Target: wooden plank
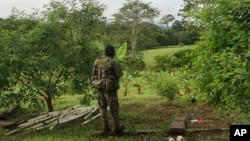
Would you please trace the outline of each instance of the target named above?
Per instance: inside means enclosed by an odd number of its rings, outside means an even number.
[[[92,114],[98,110],[97,106],[96,108],[93,109],[89,114],[84,117],[84,120],[88,119]]]
[[[28,120],[28,122],[37,121],[45,120],[48,118],[46,117],[53,116],[57,115],[61,112],[57,111],[53,111],[55,112],[50,112],[43,115],[38,116]]]
[[[99,114],[95,116],[91,118],[90,118],[82,123],[80,124],[83,125],[91,121],[92,120],[93,120],[101,116],[101,114]]]
[[[184,134],[186,129],[186,117],[178,117],[174,119],[170,125],[170,133],[175,134]]]
[[[6,128],[7,127],[15,124],[15,122],[9,121],[3,120],[5,121],[0,121],[0,127],[2,127]]]
[[[26,128],[34,125],[45,121],[48,120],[52,119],[53,118],[59,116],[55,114],[51,115],[50,115],[46,117],[41,118],[43,119],[34,120],[23,123],[18,126],[20,128]]]
[[[58,124],[60,124],[68,122],[72,120],[74,120],[78,118],[82,117],[86,115],[90,112],[91,112],[91,108],[87,108],[89,109],[85,109],[81,111],[76,112],[76,113],[68,115],[58,120]]]

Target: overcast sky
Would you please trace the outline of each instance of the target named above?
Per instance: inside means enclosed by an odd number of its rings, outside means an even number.
[[[18,9],[19,10],[23,10],[28,13],[34,8],[42,9],[42,8],[44,4],[48,4],[50,0],[0,0],[0,18],[7,18],[11,13],[11,9],[14,7]],[[142,0],[142,1],[147,3],[151,2],[152,3],[151,6],[159,9],[160,11],[160,15],[158,18],[158,19],[162,17],[163,15],[172,14],[175,18],[179,20],[181,18],[177,16],[177,14],[179,10],[183,5],[183,0]],[[107,8],[104,13],[104,16],[106,16],[110,19],[114,18],[111,15],[118,12],[118,9],[121,8],[126,1],[127,0],[99,0],[101,3],[106,5],[108,7]]]

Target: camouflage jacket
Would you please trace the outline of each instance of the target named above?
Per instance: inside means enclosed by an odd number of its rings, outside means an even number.
[[[94,62],[92,73],[92,80],[97,79],[105,79],[108,86],[106,87],[109,87],[108,90],[117,89],[119,89],[119,79],[123,74],[122,68],[121,67],[119,63],[114,59],[105,55],[101,55],[103,56],[97,58]]]

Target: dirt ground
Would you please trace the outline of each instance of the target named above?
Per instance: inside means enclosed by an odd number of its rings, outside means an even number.
[[[177,135],[172,135],[168,133],[169,127],[174,118],[179,117],[186,117],[186,129],[183,135],[187,141],[229,141],[229,131],[230,123],[235,122],[233,121],[239,120],[235,117],[231,118],[221,115],[215,107],[210,105],[190,104],[186,106],[180,106],[179,104],[171,103],[150,104],[134,103],[126,104],[121,105],[120,109],[121,113],[121,120],[128,128],[125,129],[131,130],[131,126],[135,126],[137,130],[148,130],[155,131],[166,132],[166,137],[171,136],[175,136]],[[152,141],[151,137],[155,135],[149,134],[140,134],[134,138],[137,141]],[[98,126],[96,130],[100,130],[100,126]],[[129,114],[133,114],[132,116],[128,116]],[[128,131],[126,132],[132,132]]]
[[[175,117],[186,117],[186,128],[184,136],[187,140],[192,141],[205,140],[203,141],[209,140],[216,141],[214,140],[223,141],[229,141],[229,129],[232,119],[223,116],[219,114],[215,107],[206,105],[201,105],[191,104],[187,106],[181,106],[174,104],[169,103],[167,104],[146,105],[138,104],[130,104],[122,105],[121,110],[128,112],[139,112],[144,106],[144,112],[150,115],[157,115],[159,118],[149,118],[145,119],[140,117],[132,120],[132,124],[140,124],[145,125],[151,129],[155,130],[156,129],[161,129],[165,126],[169,126],[172,121]],[[163,125],[167,123],[169,125]]]

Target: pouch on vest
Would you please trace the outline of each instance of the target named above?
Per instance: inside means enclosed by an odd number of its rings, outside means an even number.
[[[112,79],[108,78],[106,80],[106,89],[107,91],[114,90],[114,83]]]
[[[99,89],[105,89],[106,87],[105,79],[96,80],[98,79],[92,81],[92,88]]]

